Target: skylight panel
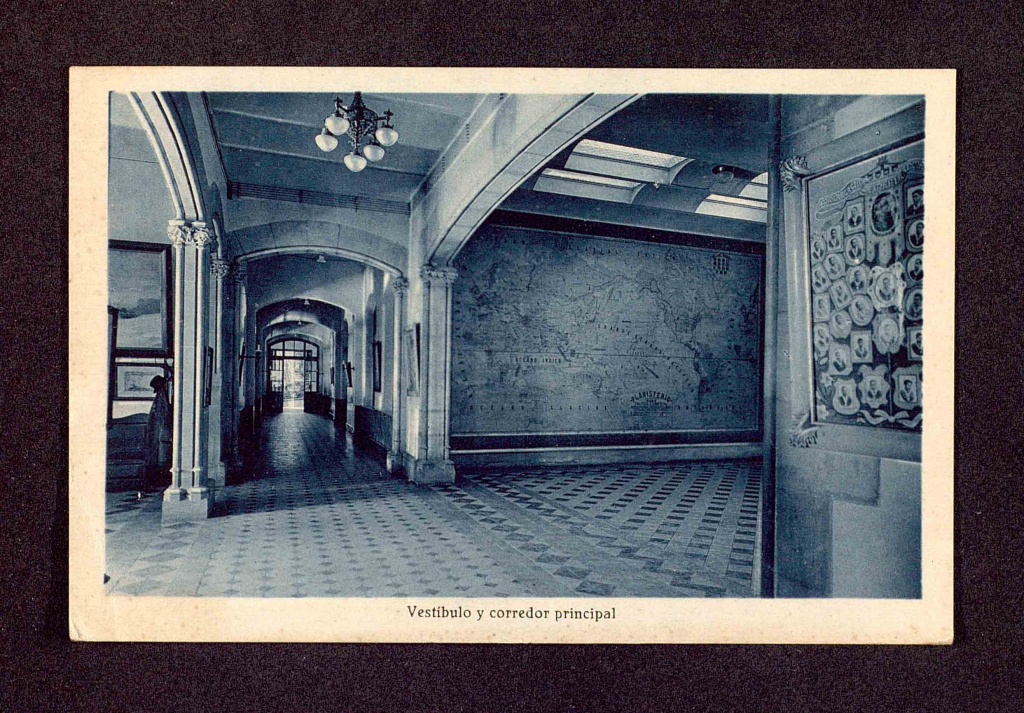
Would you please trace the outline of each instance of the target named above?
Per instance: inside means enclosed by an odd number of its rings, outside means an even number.
[[[768,190],[767,185],[758,184],[751,182],[743,188],[739,194],[740,197],[748,198],[763,201],[767,201],[767,196]]]
[[[682,163],[693,160],[669,154],[603,142],[590,139],[584,139],[575,146],[574,152],[605,159],[635,163],[667,169],[672,168]]]
[[[549,168],[542,171],[541,176],[560,179],[613,187],[631,190],[638,188],[641,184],[639,182],[592,174],[588,174]]]
[[[721,194],[710,194],[706,200],[721,203],[725,203],[753,208],[762,210],[766,210],[766,202],[764,201],[741,197],[720,195]]]
[[[765,207],[756,208],[750,206],[712,200],[710,196],[698,206],[694,213],[755,222],[765,223],[767,212]]]

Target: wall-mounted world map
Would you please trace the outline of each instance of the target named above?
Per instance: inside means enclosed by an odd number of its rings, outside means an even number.
[[[453,301],[452,434],[613,434],[643,432],[710,432],[691,440],[705,442],[724,440],[722,433],[757,431],[761,404],[761,255],[490,225],[480,230],[458,257]]]

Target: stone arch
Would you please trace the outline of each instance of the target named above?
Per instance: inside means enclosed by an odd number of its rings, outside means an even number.
[[[293,340],[305,341],[314,344],[321,350],[325,350],[328,346],[321,338],[314,334],[309,334],[304,332],[290,331],[282,331],[282,332],[270,335],[267,338],[268,347],[284,341]]]
[[[276,221],[229,232],[226,240],[235,260],[247,262],[277,255],[322,254],[343,258],[373,267],[394,276],[405,275],[406,255],[403,248],[370,232],[348,228],[339,224],[320,221]]]
[[[206,217],[202,192],[185,140],[166,95],[159,92],[130,92],[128,96],[153,147],[168,187],[176,219],[187,222],[205,221]]]
[[[323,321],[325,311],[329,313],[334,310],[340,310],[340,322],[344,322],[346,318],[352,312],[345,305],[336,302],[317,298],[305,300],[301,297],[291,297],[266,304],[258,308],[256,315],[257,324],[264,323],[264,328],[287,320],[278,319],[292,312],[301,313],[305,319],[312,323],[317,323],[329,328],[333,328],[331,323]],[[301,304],[306,300],[310,303],[307,307]],[[276,312],[274,317],[265,316]]]
[[[440,174],[427,177],[433,188],[423,196],[414,198],[410,217],[414,230],[413,239],[421,242],[425,264],[441,267],[450,266],[455,257],[476,230],[507,196],[537,170],[561,151],[599,124],[640,98],[640,94],[589,94],[546,97],[501,95],[493,115],[494,131],[480,131],[459,152],[441,165],[446,166]],[[465,184],[467,175],[476,177],[473,188],[467,192]]]

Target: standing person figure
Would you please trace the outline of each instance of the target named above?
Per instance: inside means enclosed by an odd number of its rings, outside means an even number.
[[[149,384],[155,393],[146,428],[145,437],[146,454],[145,467],[145,486],[147,490],[162,489],[169,485],[172,445],[172,411],[167,392],[167,380],[161,376],[155,376]]]

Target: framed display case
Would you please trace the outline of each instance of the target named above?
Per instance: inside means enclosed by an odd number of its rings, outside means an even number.
[[[116,353],[120,356],[151,356],[170,357],[172,346],[171,327],[172,321],[171,284],[172,280],[170,246],[138,242],[110,241],[108,255],[108,304],[119,311],[116,338]]]
[[[407,393],[411,395],[419,395],[419,389],[420,366],[419,343],[420,326],[417,322],[413,328],[407,329],[404,336],[405,340],[405,348],[406,352],[405,363],[407,374]]]
[[[115,392],[114,398],[118,400],[149,401],[153,399],[154,395],[150,382],[154,377],[159,376],[167,378],[167,369],[161,364],[151,364],[117,363],[116,368]]]
[[[921,104],[783,163],[781,173],[784,196],[793,410],[797,417],[790,440],[793,445],[907,460],[919,460],[922,419],[922,362],[924,234],[924,163],[923,108]]]
[[[212,402],[212,390],[214,378],[214,347],[208,346],[205,353],[204,374],[204,406],[210,406]]]
[[[107,344],[108,384],[107,407],[107,428],[111,427],[113,419],[113,402],[116,396],[116,384],[117,380],[116,367],[116,351],[118,310],[108,305],[108,329]]]
[[[373,392],[382,392],[382,343],[376,340],[373,344]]]

